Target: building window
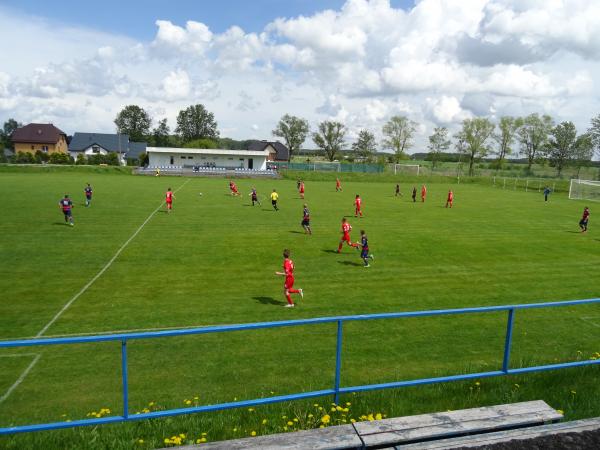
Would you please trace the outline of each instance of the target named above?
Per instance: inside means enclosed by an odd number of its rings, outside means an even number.
[[[189,160],[193,159],[193,156],[188,156],[187,159],[191,159]]]
[[[233,160],[233,158],[228,158],[228,160]]]
[[[92,154],[98,154],[100,150],[99,151],[99,146],[92,146]]]
[[[34,150],[34,145],[31,145],[31,150]]]
[[[42,146],[42,152],[47,153],[48,151],[48,146],[44,146],[46,145]]]
[[[182,154],[181,159],[186,159],[186,156],[183,156]]]

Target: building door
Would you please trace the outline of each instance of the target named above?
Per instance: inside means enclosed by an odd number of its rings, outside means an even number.
[[[170,165],[174,165],[174,158],[172,155],[170,158]]]
[[[248,169],[253,169],[253,158],[249,158],[248,161]]]

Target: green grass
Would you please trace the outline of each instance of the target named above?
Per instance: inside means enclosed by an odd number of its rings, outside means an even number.
[[[577,222],[584,204],[555,193],[546,205],[541,195],[471,184],[430,183],[427,203],[412,204],[407,194],[409,185],[402,181],[403,198],[393,198],[394,184],[383,177],[343,174],[343,193],[336,193],[332,181],[307,181],[306,201],[311,209],[313,236],[304,236],[300,227],[302,203],[295,191],[295,180],[238,180],[242,198],[229,197],[225,179],[124,176],[115,172],[52,171],[39,173],[7,171],[0,172],[0,190],[10,202],[0,220],[0,339],[34,337],[76,293],[90,281],[159,205],[168,186],[178,190],[172,215],[159,210],[100,278],[75,301],[48,330],[44,336],[292,319],[324,316],[522,303],[597,297],[595,275],[600,266],[599,240],[593,226],[587,235],[578,234]],[[154,402],[162,408],[181,407],[196,395],[202,404],[332,387],[333,381],[335,326],[318,326],[131,342],[129,346],[130,398],[132,413]],[[352,323],[344,327],[343,386],[496,369],[501,360],[506,314],[490,314]],[[120,349],[117,343],[0,350],[0,396],[17,379],[34,356],[5,357],[9,355],[41,353],[40,361],[0,408],[0,426],[80,418],[101,408],[120,411]],[[539,398],[565,410],[570,418],[600,415],[600,389],[597,385],[598,367],[483,381],[488,390],[460,383],[350,396],[354,417],[379,411],[389,416]],[[210,430],[210,440],[245,436],[266,416],[270,425],[255,430],[260,434],[282,430],[280,415],[301,416],[303,428],[316,425],[308,419],[313,401],[259,408],[254,413],[235,411],[123,425],[0,438],[0,447],[131,448],[141,436],[145,446],[159,446],[165,436]],[[543,363],[588,358],[600,349],[600,306],[517,312],[512,361]],[[341,216],[353,214],[352,202],[355,192],[364,197],[364,219],[349,218],[356,241],[360,228],[366,229],[376,261],[365,270],[356,252],[348,248],[335,255]],[[293,310],[283,308],[282,279],[273,274],[281,267],[281,251],[290,247],[296,267],[296,284],[305,290],[305,299]],[[66,191],[75,198],[75,228],[65,227],[57,202]],[[273,212],[265,197],[274,186],[280,194],[281,211]],[[254,184],[263,198],[263,207],[250,207],[248,193]],[[85,182],[94,185],[93,207],[82,207]],[[455,209],[443,209],[448,188],[455,190]],[[528,386],[514,394],[514,383]]]

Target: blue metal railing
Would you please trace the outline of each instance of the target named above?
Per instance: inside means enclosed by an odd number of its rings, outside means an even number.
[[[550,370],[600,364],[600,359],[510,369],[510,355],[515,314],[516,310],[586,305],[600,303],[600,298],[581,300],[485,307],[373,314],[315,318],[309,319],[216,326],[176,330],[58,338],[26,339],[0,342],[0,348],[6,348],[93,343],[98,342],[121,341],[123,414],[119,416],[114,416],[65,422],[59,422],[0,428],[0,435],[27,432],[95,425],[221,410],[261,405],[332,395],[337,405],[340,394],[412,386],[470,379]],[[215,333],[320,324],[337,323],[336,359],[334,384],[333,388],[329,389],[263,398],[168,410],[129,415],[128,392],[127,342],[132,340]],[[508,311],[503,358],[501,370],[376,384],[341,387],[341,372],[343,325],[346,322],[383,319],[420,317],[497,312]]]

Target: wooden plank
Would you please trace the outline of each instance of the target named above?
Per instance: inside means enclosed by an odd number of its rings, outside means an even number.
[[[417,428],[364,435],[360,435],[366,446],[377,446],[394,444],[398,444],[404,442],[410,442],[427,439],[438,439],[453,436],[494,431],[514,427],[538,425],[545,422],[546,415],[528,414],[527,415],[509,416],[502,418],[494,418],[490,419],[474,420],[463,422],[450,422],[443,424],[421,428]]]
[[[401,450],[421,450],[430,449],[434,450],[449,449],[465,447],[477,447],[516,440],[531,439],[543,436],[558,434],[588,431],[600,430],[600,418],[594,418],[548,425],[544,425],[528,428],[495,432],[486,434],[444,439],[428,442],[401,445]]]
[[[352,425],[343,425],[320,429],[306,430],[295,432],[248,438],[210,443],[199,445],[178,447],[184,449],[237,450],[241,449],[248,450],[340,450],[362,449],[362,442],[356,433]]]
[[[427,414],[387,419],[376,421],[355,423],[354,425],[357,431],[361,436],[370,434],[401,430],[405,429],[422,428],[450,423],[458,423],[472,420],[489,419],[514,415],[533,413],[548,414],[548,421],[559,420],[563,416],[555,417],[558,413],[543,401],[538,400],[511,404],[475,408],[441,413]]]

